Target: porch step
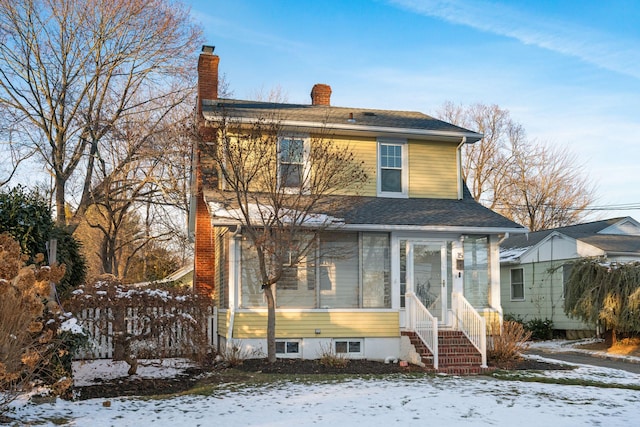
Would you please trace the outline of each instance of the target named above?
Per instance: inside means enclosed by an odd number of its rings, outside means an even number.
[[[458,375],[476,375],[488,370],[481,367],[482,361],[482,357],[480,353],[466,337],[461,331],[446,330],[442,330],[438,332],[438,358],[439,366],[437,372]],[[420,354],[422,362],[428,367],[433,367],[433,355],[414,331],[402,331],[402,335],[408,336],[417,353]]]

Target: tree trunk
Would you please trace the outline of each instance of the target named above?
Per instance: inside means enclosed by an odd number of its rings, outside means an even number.
[[[615,330],[611,329],[606,329],[604,335],[605,344],[608,348],[611,347],[616,344],[617,340],[617,335]]]
[[[56,174],[55,181],[55,192],[56,214],[56,225],[62,227],[66,227],[65,197],[65,186],[66,182],[64,178]]]
[[[268,314],[267,319],[267,351],[268,361],[273,364],[276,360],[275,331],[276,324],[275,307],[275,301],[273,293],[273,287],[275,284],[267,285],[264,290],[267,301]]]

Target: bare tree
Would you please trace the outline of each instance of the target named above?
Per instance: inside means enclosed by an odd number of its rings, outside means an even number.
[[[484,205],[527,227],[533,231],[577,223],[586,216],[586,208],[594,201],[594,189],[569,149],[553,148],[547,144],[528,141],[524,127],[511,119],[509,112],[496,105],[477,104],[467,107],[446,102],[438,113],[441,118],[457,125],[473,129],[485,135],[481,141],[465,146],[463,162],[463,176],[474,198]]]
[[[0,188],[8,183],[13,177],[17,171],[20,164],[28,159],[35,154],[34,150],[22,145],[17,142],[19,138],[16,124],[10,114],[7,108],[4,104],[0,103],[0,155],[3,159],[0,169]]]
[[[22,142],[36,151],[55,180],[56,221],[61,225],[67,225],[66,203],[70,200],[66,183],[77,173],[83,173],[75,214],[80,217],[100,192],[93,179],[97,160],[101,155],[99,142],[120,122],[145,110],[160,116],[193,96],[192,48],[199,41],[201,32],[192,22],[187,10],[178,3],[167,0],[26,0],[22,1],[0,0],[0,103],[11,112],[29,137]]]
[[[496,210],[508,216],[515,221],[526,226],[533,231],[559,227],[579,223],[587,213],[586,209],[594,201],[593,190],[575,157],[565,148],[552,148],[544,144],[528,144],[525,153],[516,153],[513,164],[509,170],[511,181],[506,187],[506,191],[497,198]]]
[[[153,243],[166,242],[182,234],[179,230],[186,229],[186,224],[178,225],[166,222],[173,214],[181,213],[180,218],[186,217],[188,187],[186,150],[190,149],[186,124],[192,117],[191,111],[177,108],[157,118],[155,112],[144,111],[120,121],[100,141],[100,156],[96,158],[94,191],[91,192],[91,215],[84,215],[89,226],[100,231],[100,246],[99,253],[102,264],[101,273],[109,273],[121,278],[127,278],[132,264]]]
[[[325,230],[339,226],[332,217],[319,214],[332,203],[332,195],[341,194],[345,189],[356,190],[368,179],[362,162],[356,160],[348,145],[336,143],[325,131],[312,135],[307,148],[292,142],[294,138],[285,131],[277,117],[257,119],[252,125],[224,118],[214,125],[218,135],[215,143],[206,144],[200,148],[204,158],[211,159],[219,174],[220,181],[217,192],[217,199],[221,206],[227,206],[230,217],[241,224],[242,232],[255,251],[258,274],[267,303],[267,351],[269,361],[274,362],[276,358],[275,337],[275,284],[305,259],[312,257],[319,235]],[[287,162],[305,157],[307,167]]]

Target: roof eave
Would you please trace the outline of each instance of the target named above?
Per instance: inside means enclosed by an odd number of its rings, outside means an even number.
[[[298,132],[321,130],[335,130],[347,135],[374,136],[390,136],[408,138],[427,138],[445,141],[459,141],[464,139],[464,143],[472,144],[482,139],[483,135],[475,132],[444,131],[414,128],[407,128],[383,126],[379,126],[336,123],[328,123],[312,121],[284,120],[279,120],[280,125],[284,128],[289,129],[294,129]],[[244,117],[243,118],[231,117],[249,125],[254,124],[262,120],[258,118]],[[204,113],[205,120],[212,121],[225,119],[225,117],[209,113]]]
[[[525,230],[517,228],[489,227],[467,226],[429,225],[422,226],[416,225],[391,225],[369,224],[349,224],[337,223],[334,225],[322,225],[328,229],[356,231],[413,232],[428,232],[449,233],[472,234],[489,234],[524,233]],[[212,224],[219,226],[234,226],[243,223],[238,220],[227,218],[220,218],[212,217]],[[313,226],[308,227],[313,229]]]

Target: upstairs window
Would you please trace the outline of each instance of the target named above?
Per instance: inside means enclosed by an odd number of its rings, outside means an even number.
[[[306,154],[305,145],[305,139],[300,137],[288,137],[280,139],[279,164],[279,183],[281,187],[288,188],[298,188],[302,186],[304,182],[305,170],[305,160]]]
[[[378,161],[379,165],[378,178],[378,192],[380,195],[393,197],[404,196],[407,194],[407,185],[408,177],[406,149],[406,144],[402,142],[398,142],[380,141],[379,146]]]

